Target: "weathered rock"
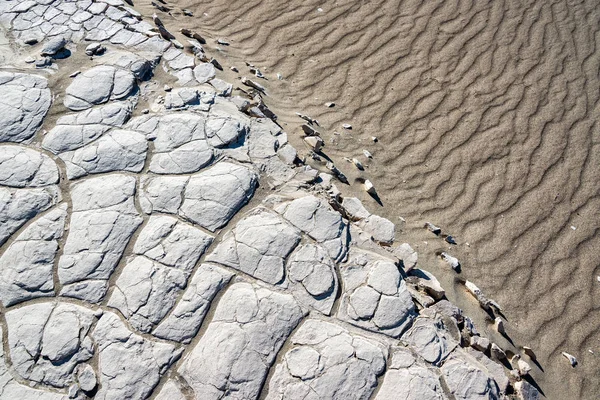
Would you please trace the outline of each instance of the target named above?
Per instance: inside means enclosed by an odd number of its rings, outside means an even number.
[[[66,303],[45,302],[29,305],[6,312],[6,318],[8,329],[8,344],[14,369],[22,378],[60,388],[68,387],[75,379],[75,369],[79,363],[89,360],[94,353],[94,346],[90,336],[90,330],[95,319],[92,311],[83,307]]]
[[[398,257],[402,261],[404,268],[404,272],[408,273],[417,265],[418,255],[416,251],[407,243],[402,244],[393,248],[392,253]]]
[[[63,37],[58,36],[52,39],[47,42],[44,46],[40,53],[41,56],[53,56],[63,50],[67,43],[67,40]]]
[[[358,221],[367,218],[371,215],[366,209],[358,198],[352,197],[345,197],[342,202],[342,207],[344,208],[346,215],[354,221]]]
[[[341,261],[346,256],[347,248],[347,225],[342,219],[341,215],[337,212],[333,211],[324,200],[311,195],[294,200],[289,203],[285,203],[277,207],[277,211],[281,213],[287,220],[300,229],[326,248],[331,258],[337,262]]]
[[[453,269],[458,272],[460,269],[461,265],[457,258],[456,258],[445,252],[442,252],[440,255],[443,260]]]
[[[433,318],[426,316],[420,316],[415,321],[410,329],[402,336],[402,340],[410,346],[419,355],[426,361],[435,365],[439,365],[443,363],[451,352],[456,348],[458,344],[451,336],[448,331],[446,326],[441,318]]]
[[[64,286],[60,294],[93,302],[99,302],[107,291],[107,282],[115,268],[132,234],[143,221],[135,207],[133,198],[135,191],[136,180],[132,177],[117,174],[93,178],[71,185],[71,195],[73,207],[69,234],[58,267],[58,276],[60,281]]]
[[[380,388],[375,398],[377,400],[397,399],[416,400],[440,400],[447,399],[441,386],[439,376],[437,372],[429,367],[423,362],[419,362],[409,349],[400,347],[393,349],[391,361]]]
[[[520,380],[522,381],[515,382],[514,386],[517,397],[520,400],[539,400],[541,397],[540,392],[532,385],[528,381]]]
[[[472,336],[470,339],[470,346],[477,350],[484,352],[488,349],[490,345],[490,341],[487,338],[479,336]]]
[[[492,342],[490,350],[492,355],[498,360],[502,360],[506,358],[506,354],[503,349],[498,346],[497,344],[493,343]]]
[[[409,327],[416,315],[413,300],[395,263],[378,255],[364,251],[357,251],[351,255],[351,260],[340,267],[344,291],[338,313],[338,317],[360,327],[394,337],[398,337]]]
[[[110,100],[121,99],[129,95],[135,87],[135,79],[133,74],[129,71],[116,68],[112,66],[104,65],[100,65],[92,68],[75,77],[72,83],[67,87],[64,102],[65,106],[75,111],[84,110],[98,104],[106,103]]]
[[[393,223],[387,219],[376,215],[370,215],[359,222],[358,225],[363,230],[371,235],[373,240],[383,245],[391,245],[395,238],[395,227]]]
[[[287,268],[287,275],[292,284],[291,288],[295,297],[300,303],[312,308],[326,315],[329,315],[333,306],[338,290],[338,283],[335,264],[328,255],[325,249],[318,245],[312,244],[306,244],[297,248],[297,249],[289,260]]]
[[[8,237],[12,234],[25,223],[32,218],[56,204],[61,200],[61,195],[56,184],[41,188],[31,188],[15,189],[0,186],[0,246],[8,239]]]
[[[199,84],[206,83],[215,78],[216,71],[214,65],[210,63],[201,63],[192,70],[196,79]]]
[[[193,390],[196,398],[209,399],[218,399],[230,393],[239,398],[257,398],[267,373],[283,343],[304,315],[291,296],[277,293],[245,283],[235,283],[224,295],[218,305],[213,318],[206,331],[181,365],[178,370]],[[209,355],[220,354],[218,363]]]
[[[32,388],[21,384],[13,378],[8,368],[4,351],[4,346],[0,346],[0,398],[13,399],[42,400],[66,400],[70,397],[66,395]],[[0,336],[3,336],[2,327],[0,325]]]
[[[20,146],[4,145],[0,145],[0,185],[20,188],[29,187],[40,187],[57,184],[59,179],[57,166],[51,158],[40,152]]]
[[[500,398],[500,391],[496,383],[484,365],[477,362],[475,358],[458,349],[445,361],[441,368],[443,378],[452,395],[457,399],[495,399]]]
[[[113,127],[120,127],[125,123],[131,114],[133,106],[127,102],[116,102],[93,108],[73,114],[68,114],[61,117],[56,121],[56,126],[49,131],[43,140],[42,147],[51,151],[56,154],[78,149],[79,148],[95,140]]]
[[[237,112],[233,113],[232,109],[223,106],[215,105],[210,111],[208,120],[206,121],[205,130],[207,139],[210,145],[216,147],[223,147],[236,142],[242,138],[244,138],[248,131],[248,126],[249,122],[246,116]]]
[[[190,178],[186,176],[177,176],[173,177],[161,176],[143,176],[139,179],[142,193],[140,195],[140,202],[143,212],[149,214],[156,211],[174,214],[176,215],[183,201],[182,194]]]
[[[441,286],[438,280],[430,273],[424,270],[418,269],[412,269],[409,273],[410,276],[407,278],[407,282],[413,283],[420,289],[424,291],[436,300],[441,300],[445,295],[445,290]]]
[[[562,352],[562,354],[570,363],[572,367],[575,367],[578,363],[577,359],[572,355],[568,353],[564,352]]]
[[[60,158],[65,162],[68,179],[75,179],[90,174],[118,171],[140,172],[143,169],[146,158],[146,154],[148,147],[145,136],[138,132],[116,129],[110,131],[95,141],[90,143],[79,149],[59,154]]]
[[[15,142],[28,143],[39,128],[51,105],[51,95],[46,79],[37,75],[33,75],[0,71],[0,107],[0,142]]]
[[[377,385],[377,377],[384,372],[387,354],[386,348],[381,344],[352,334],[345,329],[331,323],[311,319],[306,321],[291,338],[291,348],[284,354],[282,362],[278,364],[270,381],[267,399],[289,399],[293,398],[314,399],[369,399]]]
[[[132,121],[129,125],[135,127],[148,135],[153,135],[154,148],[149,167],[149,171],[160,174],[176,174],[193,173],[208,165],[213,160],[213,148],[207,143],[204,130],[205,124],[205,118],[194,113],[179,113],[157,117],[152,117]]]
[[[158,394],[155,398],[155,400],[186,400],[186,398],[177,384],[175,380],[169,379],[163,386]]]
[[[468,348],[464,350],[482,365],[486,368],[485,369],[489,375],[495,382],[497,385],[499,390],[502,394],[506,393],[509,387],[510,382],[508,376],[505,374],[503,365],[488,358],[485,354],[480,351]]]
[[[182,351],[171,344],[151,341],[129,331],[116,314],[109,312],[105,312],[98,322],[93,332],[93,338],[97,346],[99,373],[99,388],[94,398],[103,400],[108,399],[142,399],[147,397],[158,383],[160,378],[166,371],[179,357]]]
[[[202,264],[196,271],[183,295],[174,309],[158,326],[152,333],[157,337],[169,340],[177,341],[188,344],[197,333],[208,311],[212,301],[217,294],[229,281],[232,278],[233,274],[223,269],[213,265],[207,264]]]
[[[213,231],[224,226],[242,206],[248,202],[253,195],[257,182],[258,177],[256,173],[246,167],[226,162],[220,162],[207,170],[196,174],[191,177],[185,189],[183,202],[178,213],[208,230]]]
[[[41,216],[25,229],[6,250],[0,258],[0,300],[4,306],[8,307],[23,301],[34,298],[54,295],[53,271],[55,257],[58,250],[58,239],[62,238],[67,211],[66,203]]]
[[[279,284],[285,276],[285,264],[288,256],[300,241],[300,231],[275,214],[264,209],[260,208],[255,210],[238,222],[233,230],[227,233],[219,245],[207,260],[235,268],[264,281],[273,284]]]
[[[78,366],[77,376],[77,380],[81,389],[85,391],[89,392],[95,389],[97,385],[97,381],[96,374],[93,368],[88,364],[82,364]]]

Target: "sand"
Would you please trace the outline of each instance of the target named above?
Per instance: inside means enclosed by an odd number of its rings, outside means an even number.
[[[244,60],[259,67],[269,80],[259,80],[267,89],[267,102],[298,149],[302,148],[300,124],[296,111],[318,119],[326,146],[324,151],[350,179],[351,186],[339,185],[345,194],[357,195],[374,211],[398,224],[397,240],[410,243],[419,253],[419,266],[431,271],[442,281],[450,299],[474,316],[478,329],[515,353],[523,346],[533,347],[540,361],[531,374],[548,399],[592,399],[600,397],[600,269],[600,4],[596,1],[571,2],[557,1],[402,1],[259,1],[208,0],[188,1],[170,2],[171,15],[157,12],[172,32],[182,27],[195,29],[209,39],[205,48],[224,65],[228,79],[238,76],[227,69],[234,64],[242,75],[250,76]],[[457,276],[473,281],[488,295],[504,307],[511,343],[497,335],[457,280]],[[457,239],[458,246],[450,246],[421,227],[429,220]],[[441,262],[435,253],[446,250],[460,259],[464,269],[457,275]],[[376,186],[382,206],[361,190],[359,179],[369,178]],[[358,158],[367,168],[361,173],[343,157]],[[565,350],[580,360],[575,370],[561,354]],[[149,16],[155,11],[147,0],[135,4]],[[230,46],[217,46],[216,38],[226,38]],[[373,161],[363,157],[363,148],[374,154]],[[193,10],[194,17],[183,16],[181,8]],[[317,169],[326,170],[323,163],[310,161]],[[324,102],[335,102],[335,108],[325,108]],[[344,123],[352,124],[352,131],[341,128]]]

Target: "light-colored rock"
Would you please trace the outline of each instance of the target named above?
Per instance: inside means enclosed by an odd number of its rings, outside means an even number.
[[[107,291],[107,282],[115,268],[132,234],[142,222],[134,204],[134,196],[136,184],[135,178],[123,175],[115,174],[88,179],[82,182],[71,185],[71,195],[73,206],[69,234],[58,267],[58,277],[63,286],[61,294],[93,302],[99,302]]]
[[[338,316],[341,319],[363,328],[395,337],[399,336],[409,327],[416,315],[414,303],[396,264],[390,260],[365,251],[356,251],[351,254],[350,261],[340,267],[344,291],[342,295]]]
[[[67,178],[73,179],[90,174],[118,171],[140,172],[143,168],[145,163],[148,146],[144,135],[137,132],[118,129],[114,129],[105,134],[97,140],[86,145],[76,150],[62,153],[59,156],[65,163],[67,171]]]
[[[61,196],[58,187],[55,185],[39,188],[29,188],[17,189],[0,186],[0,246],[18,229],[29,220],[56,204],[61,200]]]
[[[451,352],[459,345],[450,335],[445,324],[441,318],[431,318],[427,316],[420,316],[415,321],[412,326],[402,337],[402,341],[406,343],[419,355],[426,361],[435,365],[439,365],[443,363]]]
[[[93,332],[93,338],[97,346],[99,374],[99,388],[94,398],[99,400],[116,399],[142,399],[147,397],[158,383],[160,378],[179,357],[182,350],[169,343],[155,342],[130,332],[117,315],[111,312],[104,312]]]
[[[216,104],[210,111],[208,120],[206,121],[205,130],[207,139],[210,145],[216,147],[224,147],[236,142],[247,134],[249,121],[246,116],[238,112],[234,112],[231,108],[227,108]]]
[[[53,56],[63,50],[67,43],[67,40],[63,37],[58,36],[49,40],[42,49],[40,53],[41,56]]]
[[[402,261],[404,268],[404,272],[408,273],[414,268],[416,267],[418,259],[418,254],[408,243],[404,243],[392,249],[392,253],[398,257]]]
[[[441,372],[444,380],[452,395],[457,399],[496,399],[500,398],[500,390],[491,375],[484,366],[476,361],[476,359],[462,351],[455,351],[446,361],[441,368]]]
[[[54,295],[53,273],[55,256],[58,250],[58,240],[62,237],[67,211],[67,205],[63,204],[41,216],[25,229],[6,250],[0,258],[0,300],[4,306],[8,307],[23,301],[39,297]]]
[[[175,380],[169,379],[163,386],[158,394],[155,398],[155,400],[186,400],[186,398],[177,384]]]
[[[488,349],[490,345],[490,341],[487,338],[479,336],[472,336],[470,339],[470,346],[477,350],[484,352]]]
[[[8,311],[5,315],[8,329],[8,345],[14,369],[22,378],[60,388],[68,387],[75,379],[75,369],[77,365],[90,359],[94,353],[94,346],[90,336],[90,329],[95,320],[93,312],[86,308],[72,304],[65,303],[46,302],[29,305]]]
[[[568,360],[572,367],[575,367],[578,363],[577,359],[572,355],[568,353],[564,352],[562,352],[562,355]]]
[[[135,78],[132,72],[106,65],[101,65],[92,68],[75,77],[72,83],[67,87],[64,102],[65,106],[75,111],[84,110],[98,104],[106,103],[110,100],[120,99],[129,95],[133,90],[135,86]]]
[[[300,229],[326,248],[331,258],[337,262],[341,261],[346,256],[348,239],[347,236],[347,225],[342,219],[341,215],[337,212],[333,211],[327,203],[322,199],[309,195],[278,206],[277,211],[281,213],[287,220]]]
[[[387,219],[376,215],[370,215],[359,222],[358,226],[366,232],[370,234],[373,240],[378,243],[384,245],[391,245],[395,238],[395,227],[393,223]]]
[[[200,84],[206,83],[210,81],[215,78],[216,70],[213,64],[209,63],[202,63],[198,65],[193,69],[194,76]]]
[[[489,375],[494,380],[497,385],[499,390],[502,394],[506,394],[510,384],[510,382],[503,365],[490,359],[483,353],[477,350],[469,348],[465,349],[465,351],[482,365],[486,368],[485,369]]]
[[[407,278],[407,282],[413,283],[420,289],[424,291],[429,295],[436,300],[441,300],[445,295],[445,291],[442,287],[437,278],[430,273],[424,270],[418,269],[412,269],[409,273],[410,276]]]
[[[28,143],[39,128],[51,105],[51,93],[48,87],[47,80],[41,76],[0,71],[0,107],[0,142],[13,142]]]
[[[541,396],[538,390],[532,385],[526,381],[523,380],[515,382],[514,386],[517,397],[520,400],[540,400]]]
[[[237,223],[234,229],[227,233],[219,245],[212,254],[206,260],[235,268],[264,281],[273,284],[279,284],[285,276],[285,264],[288,256],[300,241],[301,236],[299,230],[285,221],[280,216],[265,209],[260,208],[253,211]]]
[[[252,196],[256,187],[258,177],[255,172],[246,167],[226,162],[220,162],[210,168],[191,177],[185,189],[183,202],[179,210],[179,214],[199,225],[211,231],[223,227]]]
[[[302,312],[291,296],[277,293],[245,283],[236,283],[230,287],[219,302],[213,318],[206,331],[178,369],[179,374],[187,381],[196,398],[207,399],[219,399],[228,393],[234,393],[237,398],[257,398],[262,385],[279,349],[303,316]],[[214,358],[214,354],[219,354],[218,362]]]
[[[498,360],[502,360],[506,359],[506,354],[503,349],[499,347],[496,343],[492,343],[491,346],[490,350],[492,355]]]
[[[213,238],[200,230],[169,216],[153,216],[140,233],[134,245],[133,252],[142,255],[130,258],[116,282],[114,290],[107,304],[119,309],[133,327],[142,332],[150,332],[165,316],[175,304],[178,295],[186,286],[188,278],[196,262],[212,242]]]
[[[184,343],[189,343],[199,330],[212,302],[214,298],[229,281],[232,278],[233,274],[223,269],[213,265],[207,264],[202,264],[196,271],[184,293],[174,309],[158,326],[152,333],[157,337],[169,340],[178,341]]]
[[[441,386],[438,373],[424,363],[417,360],[410,351],[409,349],[399,347],[393,349],[391,364],[389,365],[380,388],[375,398],[377,400],[397,399],[408,400],[442,400],[447,398]]]
[[[79,148],[95,140],[113,127],[120,127],[125,123],[131,114],[132,110],[132,105],[128,102],[115,102],[93,108],[73,114],[68,114],[60,117],[56,122],[56,126],[47,133],[42,143],[42,147],[56,154],[78,149]]]
[[[4,346],[0,346],[0,398],[13,399],[42,400],[66,400],[70,398],[67,395],[60,393],[51,392],[44,390],[35,389],[21,384],[14,378],[8,368],[7,363],[6,356],[4,352]],[[2,326],[0,326],[0,336],[3,336]]]
[[[81,389],[88,392],[94,390],[97,385],[97,381],[96,374],[93,368],[88,364],[81,364],[78,368],[77,377],[77,381]]]
[[[367,218],[371,215],[366,209],[358,198],[352,197],[345,197],[342,202],[342,207],[344,208],[346,215],[354,221],[358,221]]]
[[[269,383],[267,399],[271,400],[278,399],[369,399],[377,385],[377,377],[384,372],[388,350],[381,344],[350,333],[342,327],[327,322],[310,319],[305,322],[291,338],[291,348],[285,353],[281,362],[276,366],[274,374]]]
[[[51,158],[44,154],[35,150],[20,146],[6,145],[0,145],[0,185],[19,188],[30,187],[40,187],[57,184],[59,179],[58,170],[56,164]]]
[[[140,202],[143,212],[149,214],[153,212],[162,212],[176,215],[183,201],[182,194],[190,178],[186,176],[149,176],[145,175],[140,178],[140,184],[142,193],[140,195]]]
[[[326,315],[329,315],[333,306],[338,290],[338,281],[334,263],[328,255],[325,249],[318,245],[312,244],[300,245],[290,258],[287,267],[287,275],[291,283],[291,288],[296,299],[302,304],[312,308]]]

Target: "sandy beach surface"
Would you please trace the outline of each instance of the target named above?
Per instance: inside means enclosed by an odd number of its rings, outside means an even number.
[[[600,48],[600,6],[598,2],[532,1],[304,1],[300,2],[207,0],[173,2],[171,14],[158,13],[172,32],[182,27],[195,29],[210,40],[205,49],[217,55],[232,80],[250,74],[244,61],[257,66],[269,80],[255,79],[267,88],[267,104],[276,113],[297,149],[302,149],[298,111],[318,120],[326,154],[351,181],[342,191],[359,195],[370,209],[398,224],[397,239],[408,242],[419,252],[419,265],[432,271],[445,287],[449,298],[474,316],[477,307],[457,280],[457,275],[435,255],[445,250],[462,260],[461,279],[469,279],[504,307],[510,341],[498,336],[482,314],[475,320],[478,329],[507,348],[533,347],[539,362],[531,373],[548,399],[597,399],[600,395],[600,170]],[[448,244],[422,227],[428,220],[456,239],[456,247]],[[381,205],[361,190],[360,178],[372,180],[380,197]],[[580,364],[574,369],[561,354],[564,350],[576,356]],[[366,166],[361,172],[343,158],[356,158]],[[135,3],[149,15],[156,11],[147,1]],[[311,165],[325,171],[324,162],[313,161]],[[194,17],[183,16],[182,7],[193,11]],[[362,150],[368,150],[374,158],[366,158]],[[230,45],[215,44],[219,37]],[[234,64],[240,75],[228,70]]]

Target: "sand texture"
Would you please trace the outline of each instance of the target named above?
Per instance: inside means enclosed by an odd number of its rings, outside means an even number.
[[[377,212],[397,223],[399,215],[406,219],[400,238],[416,244],[420,264],[451,283],[453,274],[434,254],[449,247],[421,226],[429,220],[454,236],[459,244],[450,250],[463,262],[462,277],[478,282],[483,291],[502,305],[508,319],[507,330],[516,348],[525,345],[535,349],[544,374],[537,366],[532,373],[548,398],[598,398],[600,369],[600,251],[600,129],[599,122],[600,4],[596,1],[569,2],[563,1],[305,1],[301,2],[206,0],[176,3],[195,12],[193,19],[176,10],[160,17],[172,25],[197,29],[209,38],[225,38],[231,45],[220,46],[222,57],[248,76],[243,60],[258,66],[270,81],[260,80],[270,96],[266,103],[276,112],[297,148],[301,121],[294,114],[295,110],[319,120],[327,154],[350,179],[352,186],[346,191],[360,192],[356,178],[368,178],[375,184],[383,205]],[[467,308],[464,289],[457,286],[451,300]],[[577,356],[581,364],[573,370],[560,352],[567,351]],[[342,158],[357,158],[367,167],[363,173]],[[376,203],[365,194],[361,199],[376,208]],[[363,157],[363,148],[374,155],[373,161]],[[335,107],[325,108],[324,102],[336,102]],[[344,123],[352,124],[352,131],[341,128]]]

